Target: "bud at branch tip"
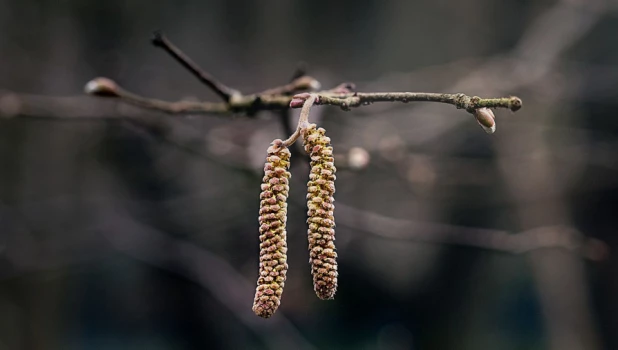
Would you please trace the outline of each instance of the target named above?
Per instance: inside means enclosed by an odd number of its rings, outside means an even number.
[[[118,87],[116,83],[110,79],[101,77],[93,79],[86,84],[84,89],[87,94],[104,97],[118,97]]]

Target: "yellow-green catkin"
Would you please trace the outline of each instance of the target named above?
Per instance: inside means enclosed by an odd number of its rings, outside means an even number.
[[[337,271],[337,255],[334,243],[335,237],[335,225],[333,213],[334,209],[334,196],[335,188],[334,184],[336,169],[334,165],[333,151],[329,138],[325,136],[325,129],[317,128],[315,124],[310,124],[301,132],[304,140],[304,147],[311,159],[311,171],[309,176],[307,200],[308,212],[308,237],[311,269],[314,283],[314,289],[319,299],[333,299],[336,292],[338,272]]]
[[[260,253],[259,274],[253,307],[253,311],[260,317],[269,318],[274,314],[280,304],[282,294],[288,268],[287,259],[286,227],[287,215],[287,199],[289,191],[289,180],[291,176],[289,171],[290,159],[290,151],[283,144],[281,140],[276,139],[268,149],[268,154],[264,168],[264,175],[261,187],[259,219],[260,229]]]

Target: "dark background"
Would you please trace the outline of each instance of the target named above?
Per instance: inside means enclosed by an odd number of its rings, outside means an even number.
[[[612,1],[591,0],[533,1],[323,1],[98,1],[0,0],[0,349],[561,349],[618,349],[618,243],[616,209],[618,198],[618,45],[618,5]],[[216,101],[217,97],[148,40],[153,29],[161,29],[192,58],[225,83],[247,93],[286,83],[302,60],[326,89],[344,81],[354,81],[360,91],[408,91],[459,92],[487,97],[517,95],[525,101],[521,112],[497,111],[497,133],[486,135],[469,114],[444,104],[380,104],[344,112],[335,107],[315,107],[311,119],[325,128],[333,141],[339,167],[336,200],[340,285],[335,301],[319,301],[313,292],[307,261],[304,194],[308,168],[303,158],[294,158],[288,225],[290,268],[281,307],[273,319],[263,320],[251,312],[257,270],[259,185],[266,148],[272,139],[286,137],[279,114],[262,113],[255,118],[216,116],[173,117],[82,94],[86,81],[103,75],[142,95],[170,100],[190,98]],[[364,148],[372,158],[364,169],[345,167],[352,147]],[[471,241],[508,250],[471,248]],[[521,242],[540,249],[516,253]]]

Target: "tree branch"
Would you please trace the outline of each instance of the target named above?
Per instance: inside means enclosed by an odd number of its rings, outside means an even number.
[[[87,93],[98,96],[118,98],[131,104],[172,114],[182,114],[186,113],[229,114],[243,113],[250,116],[264,110],[286,110],[290,108],[302,108],[310,93],[293,94],[305,91],[313,91],[320,88],[320,82],[308,76],[297,74],[294,80],[288,84],[268,89],[256,94],[245,95],[236,90],[226,86],[202,69],[159,32],[155,32],[152,41],[155,46],[161,47],[192,73],[224,99],[222,103],[181,101],[171,102],[144,97],[123,89],[115,82],[107,78],[97,78],[87,83],[85,89]],[[474,115],[481,125],[485,124],[480,120],[478,110],[482,108],[507,108],[515,112],[521,108],[523,102],[517,96],[484,99],[477,96],[471,97],[462,93],[390,92],[371,92],[365,93],[353,92],[354,84],[346,83],[329,90],[315,92],[315,104],[339,106],[342,110],[369,105],[376,102],[439,102],[453,105]],[[489,121],[492,125],[491,133],[494,129],[493,113]]]

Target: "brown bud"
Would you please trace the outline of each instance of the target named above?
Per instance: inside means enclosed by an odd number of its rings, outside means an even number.
[[[291,175],[289,171],[290,159],[290,151],[283,146],[283,142],[277,138],[268,149],[268,154],[264,168],[264,175],[261,187],[259,219],[260,243],[260,255],[259,274],[253,307],[253,311],[260,317],[269,318],[274,314],[280,304],[282,294],[288,268],[286,252],[287,254],[286,232],[288,185]]]
[[[334,243],[335,237],[335,225],[333,213],[334,208],[335,176],[336,169],[334,165],[333,151],[329,138],[325,136],[325,130],[321,128],[317,129],[315,124],[309,124],[302,132],[306,152],[311,156],[311,170],[308,185],[307,203],[308,209],[308,236],[311,268],[314,284],[314,289],[319,299],[333,299],[336,292],[337,286],[337,255]]]
[[[104,97],[118,97],[118,87],[116,83],[110,79],[99,77],[101,78],[96,78],[90,81],[86,84],[84,89],[87,94]]]
[[[490,134],[494,133],[496,128],[495,121],[495,117],[491,109],[487,108],[480,108],[475,110],[473,114],[476,119],[478,123],[484,130],[486,133]]]

